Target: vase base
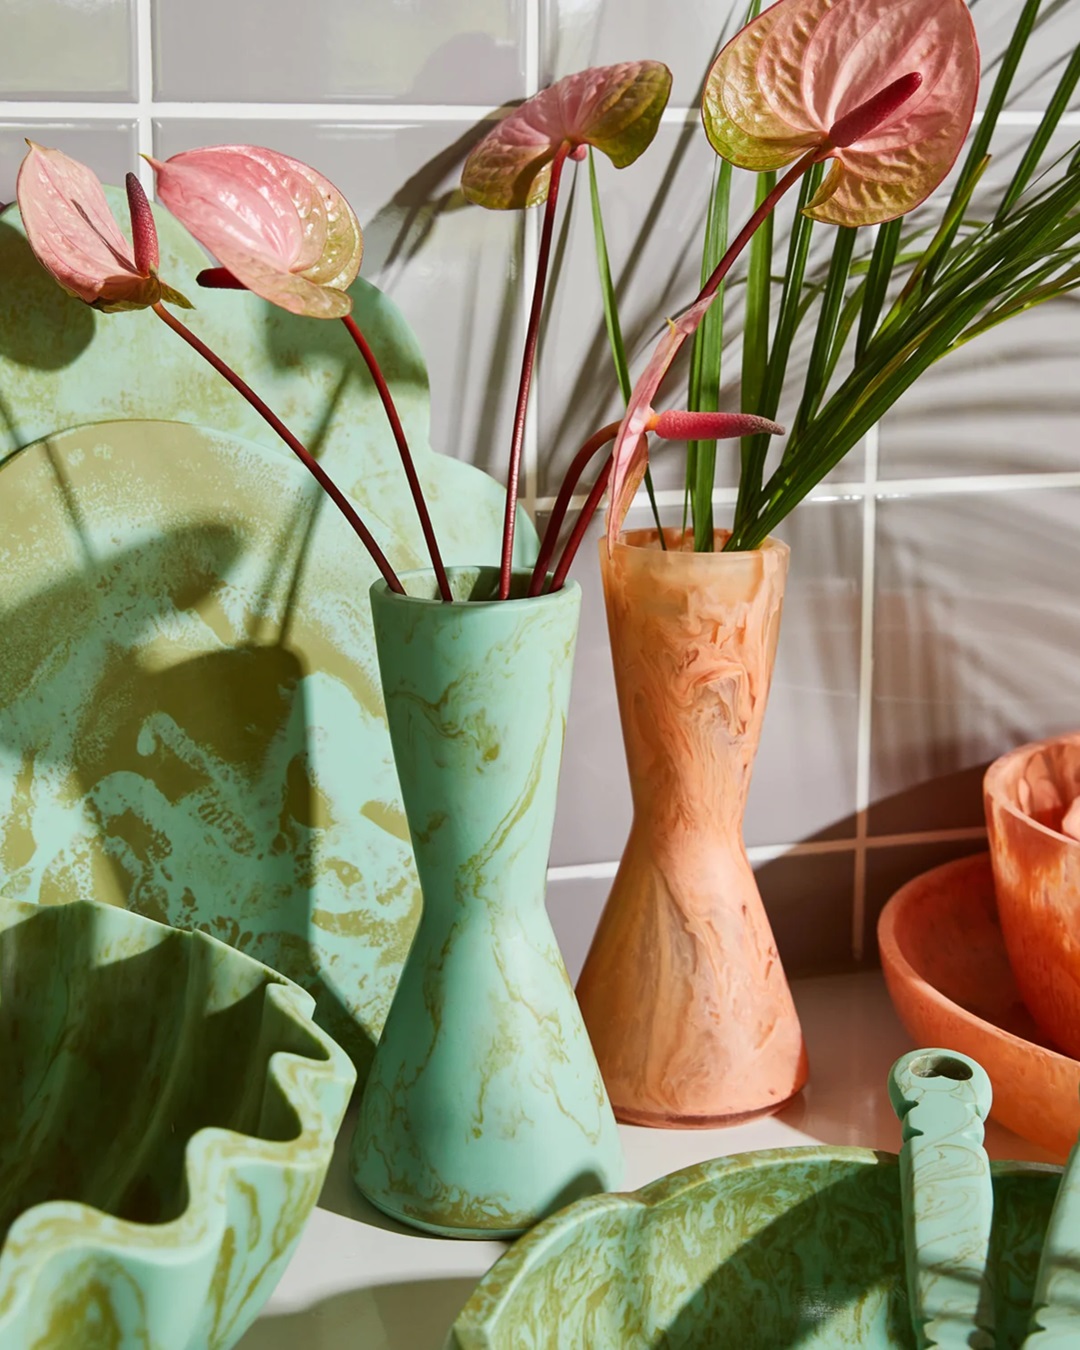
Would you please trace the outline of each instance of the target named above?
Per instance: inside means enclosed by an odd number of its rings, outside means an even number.
[[[778,1112],[795,1099],[801,1091],[801,1086],[784,1098],[766,1103],[758,1107],[731,1113],[706,1115],[653,1112],[612,1103],[613,1112],[619,1123],[657,1129],[710,1129],[734,1126]]]
[[[525,1233],[538,1222],[539,1218],[508,1228],[477,1228],[457,1226],[430,1221],[395,1209],[356,1183],[359,1193],[382,1214],[407,1227],[437,1236],[457,1239],[498,1241],[515,1239]]]

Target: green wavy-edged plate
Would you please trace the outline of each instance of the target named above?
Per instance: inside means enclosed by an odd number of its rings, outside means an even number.
[[[105,899],[179,926],[203,927],[314,991],[320,1020],[365,1071],[417,919],[419,896],[379,693],[367,593],[376,572],[363,549],[296,460],[243,402],[150,313],[102,315],[65,296],[37,265],[10,209],[0,222],[0,894],[52,903],[73,898]],[[199,292],[192,279],[206,258],[170,218],[159,214],[163,277],[199,301],[190,325],[230,360],[313,449],[357,504],[396,568],[423,567],[428,559],[377,396],[341,324],[293,318],[248,294]],[[384,365],[412,444],[447,564],[487,563],[498,557],[504,490],[486,475],[427,448],[428,382],[420,351],[403,318],[383,294],[359,280],[353,288],[357,317]],[[535,533],[522,517],[517,562],[534,556]]]

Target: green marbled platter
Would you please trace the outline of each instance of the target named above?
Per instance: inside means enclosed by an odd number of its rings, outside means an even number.
[[[452,1329],[446,1350],[592,1350],[600,1346],[639,1350],[915,1350],[906,1293],[900,1179],[896,1155],[855,1148],[808,1148],[764,1151],[711,1161],[671,1175],[632,1195],[590,1197],[566,1208],[525,1235],[484,1277]],[[1040,1250],[1060,1179],[1060,1169],[1034,1164],[992,1164],[995,1199],[991,1260],[999,1350],[1018,1350],[1025,1337]]]
[[[312,1000],[295,985],[206,935],[178,932],[115,907],[77,903],[47,908],[0,899],[0,1346],[15,1350],[229,1350],[249,1326],[281,1275],[319,1194],[356,1073],[343,1051],[311,1022]]]
[[[173,923],[202,926],[295,978],[319,996],[319,1016],[365,1071],[417,919],[419,897],[379,694],[367,594],[375,569],[303,470],[244,401],[149,312],[103,315],[64,295],[36,263],[11,207],[0,218],[0,462],[0,553],[0,893],[51,900],[93,895]],[[355,501],[396,568],[423,566],[428,560],[396,452],[374,389],[342,324],[298,319],[246,293],[199,291],[193,282],[206,257],[171,217],[158,211],[162,276],[198,302],[189,325],[231,361],[312,449]],[[428,449],[428,379],[417,341],[388,297],[359,279],[352,289],[358,319],[383,364],[413,448],[447,564],[491,562],[498,556],[504,493],[489,476]],[[535,555],[535,533],[522,516],[515,548],[519,564]],[[106,190],[122,219],[123,193]]]
[[[0,477],[0,895],[51,904],[77,898],[104,900],[178,926],[203,928],[298,981],[317,996],[319,1019],[365,1070],[418,918],[419,894],[379,688],[367,591],[377,572],[346,524],[289,454],[179,423],[100,423],[63,433],[8,457]],[[435,515],[449,560],[474,555],[478,537],[491,547],[499,529],[500,495],[494,491],[463,516],[437,497]],[[393,549],[403,567],[423,563],[414,539]]]

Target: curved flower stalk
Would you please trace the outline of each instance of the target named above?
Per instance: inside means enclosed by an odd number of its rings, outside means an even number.
[[[617,168],[628,166],[648,147],[654,137],[670,93],[671,73],[662,62],[644,61],[590,69],[565,78],[531,98],[500,122],[471,152],[463,168],[462,189],[467,199],[491,209],[516,209],[546,202],[511,439],[500,575],[499,599],[509,597],[516,509],[526,415],[536,352],[561,174],[567,158],[582,159],[590,146],[605,152]]]
[[[133,245],[130,250],[110,210],[100,182],[90,169],[58,151],[31,145],[17,179],[17,200],[31,248],[42,265],[69,294],[106,311],[151,307],[160,319],[221,374],[264,419],[300,459],[332,499],[369,552],[390,588],[401,592],[401,584],[379,546],[351,504],[314,457],[257,394],[225,362],[166,308],[164,302],[192,307],[181,295],[159,281],[156,274],[159,255],[157,236],[150,205],[136,175],[128,173],[126,183],[133,228]]]
[[[640,445],[643,420],[678,350],[699,325],[728,271],[783,195],[817,162],[835,161],[805,210],[819,219],[850,226],[885,222],[917,206],[947,176],[972,119],[979,72],[977,43],[964,0],[780,0],[724,47],[711,70],[702,104],[706,131],[715,149],[738,166],[762,170],[789,167],[738,234],[690,308],[667,330],[634,390],[614,446],[607,538],[612,549],[647,462]]]
[[[646,433],[653,432],[662,439],[679,441],[737,439],[747,436],[784,434],[784,428],[768,419],[749,414],[679,410],[669,410],[659,414],[650,408],[639,440],[644,458]],[[613,437],[618,424],[613,423],[588,441],[572,465],[563,484],[549,523],[528,592],[529,596],[541,593],[547,563],[552,555],[573,488],[584,466],[583,456],[588,452],[590,458]],[[609,455],[582,508],[552,577],[550,591],[557,591],[562,587],[589,524],[599,506],[610,480],[613,458]]]
[[[380,398],[401,460],[444,602],[452,598],[438,543],[413,459],[391,392],[373,350],[351,315],[352,301],[346,290],[358,275],[363,253],[362,229],[347,199],[328,179],[306,164],[268,148],[248,145],[221,145],[184,152],[162,162],[151,159],[161,200],[222,265],[199,274],[199,283],[215,288],[242,287],[295,314],[317,318],[341,318],[364,360]]]

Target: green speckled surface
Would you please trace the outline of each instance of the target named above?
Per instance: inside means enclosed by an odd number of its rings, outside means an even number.
[[[889,1077],[889,1097],[903,1129],[900,1162],[908,1295],[918,1350],[995,1350],[993,1301],[988,1276],[994,1201],[989,1159],[983,1146],[984,1126],[992,1104],[992,1088],[987,1074],[976,1061],[950,1050],[931,1048],[908,1052],[893,1065]]]
[[[356,1073],[344,1052],[311,1022],[311,996],[257,963],[202,934],[181,933],[115,907],[82,903],[47,908],[0,899],[0,1346],[19,1350],[229,1350],[252,1321],[281,1275],[317,1198]]]
[[[436,604],[429,572],[408,578],[409,597],[392,596],[380,582],[372,589],[372,607],[391,735],[424,896],[422,917],[368,1079],[353,1147],[353,1173],[362,1191],[379,1207],[410,1224],[462,1236],[512,1235],[576,1197],[619,1184],[623,1165],[617,1128],[544,906],[546,871],[580,603],[577,584],[541,599],[483,604],[498,579],[492,569],[453,571],[454,594],[472,604]]]
[[[1049,1222],[1036,1282],[1031,1333],[1024,1345],[1024,1350],[1070,1350],[1080,1344],[1080,1143],[1071,1151]]]
[[[607,1196],[583,1200],[525,1235],[486,1275],[453,1326],[447,1350],[679,1350],[915,1350],[905,1286],[899,1167],[895,1155],[850,1148],[806,1148],[750,1153],[703,1164],[672,1175],[631,1196]],[[1042,1239],[1059,1181],[1060,1169],[1032,1164],[992,1164],[996,1208],[991,1253],[999,1350],[1015,1350],[1023,1341]]]
[[[79,896],[108,900],[176,924],[201,926],[279,969],[317,994],[320,1018],[365,1072],[419,913],[419,894],[384,721],[366,595],[376,569],[300,465],[233,391],[149,313],[101,315],[64,295],[33,260],[11,208],[0,217],[0,461],[0,554],[0,894],[52,902]],[[191,327],[232,361],[351,493],[397,568],[424,566],[427,557],[397,456],[371,383],[342,325],[295,318],[245,293],[199,291],[192,279],[206,259],[170,216],[159,214],[163,276],[197,300]],[[378,290],[359,280],[353,287],[357,316],[385,367],[414,450],[447,562],[477,562],[497,557],[504,491],[485,474],[427,449],[428,391],[422,356],[400,313]],[[532,556],[536,536],[524,518],[517,534],[522,557]],[[112,418],[132,419],[53,435],[55,429]]]

